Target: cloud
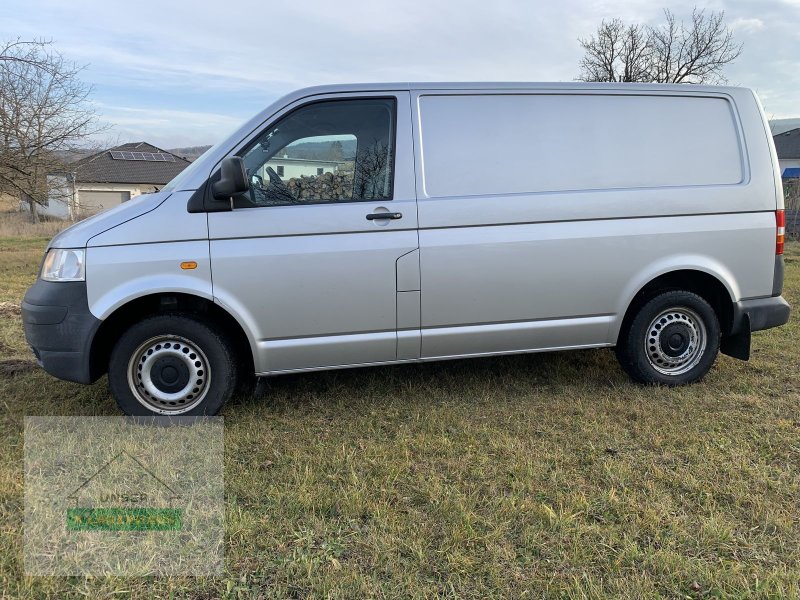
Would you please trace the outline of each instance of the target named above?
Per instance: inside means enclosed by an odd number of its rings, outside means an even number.
[[[242,120],[230,115],[208,112],[144,108],[107,105],[100,103],[94,103],[101,116],[101,121],[114,127],[108,132],[104,132],[104,137],[118,138],[122,141],[147,141],[161,147],[171,147],[196,144],[200,140],[216,140],[220,132],[229,132],[235,130]]]
[[[766,28],[766,24],[760,18],[739,18],[731,23],[731,28],[736,32],[752,33],[764,30]]]

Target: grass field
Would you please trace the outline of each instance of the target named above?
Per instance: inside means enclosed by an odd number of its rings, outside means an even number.
[[[789,326],[754,335],[754,359],[742,363],[722,356],[704,383],[680,389],[645,388],[629,383],[609,349],[288,376],[272,380],[265,398],[237,400],[225,408],[226,576],[210,578],[34,578],[24,576],[22,561],[23,415],[117,415],[104,378],[90,388],[58,381],[33,367],[22,336],[18,303],[35,274],[46,238],[0,237],[0,555],[0,586],[3,598],[389,598],[412,597],[481,598],[597,597],[770,598],[800,597],[800,329],[796,312]],[[800,306],[800,243],[788,245],[785,297]]]

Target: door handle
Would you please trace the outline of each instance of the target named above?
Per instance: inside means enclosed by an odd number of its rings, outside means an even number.
[[[403,215],[399,212],[380,212],[376,213],[371,213],[366,215],[366,220],[372,220],[393,219],[391,220],[401,219]]]

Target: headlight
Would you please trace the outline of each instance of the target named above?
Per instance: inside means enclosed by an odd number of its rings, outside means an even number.
[[[48,281],[81,281],[85,280],[85,251],[74,249],[50,249],[47,254],[44,261],[41,272],[41,279]]]

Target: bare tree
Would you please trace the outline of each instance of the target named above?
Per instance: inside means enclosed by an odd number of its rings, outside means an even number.
[[[647,31],[644,27],[636,25],[625,26],[620,19],[615,18],[610,21],[603,21],[598,29],[596,36],[588,40],[579,40],[586,53],[580,63],[582,72],[580,79],[585,81],[608,82],[628,82],[641,81],[646,75],[652,51],[647,37]]]
[[[41,51],[43,46],[49,46],[51,42],[43,41],[25,41],[17,38],[17,40],[5,42],[0,50],[0,62],[11,62],[24,63],[30,66],[45,70],[52,70],[52,66],[48,60],[47,54]]]
[[[669,10],[664,9],[665,23],[657,26],[625,25],[619,18],[602,22],[595,35],[579,41],[585,53],[580,64],[581,72],[578,79],[584,81],[615,82],[704,83],[720,83],[726,81],[722,70],[740,55],[742,46],[734,41],[732,32],[724,23],[724,12],[709,12],[695,8],[689,23],[678,22]]]
[[[95,114],[86,101],[92,89],[77,78],[81,68],[70,62],[52,48],[49,42],[17,40],[0,45],[0,191],[18,196],[29,208],[32,220],[38,220],[37,206],[48,203],[48,174],[65,171],[65,155],[87,142],[87,138],[103,130],[96,123]]]
[[[354,174],[353,197],[360,199],[378,199],[387,197],[388,183],[386,179],[388,175],[387,167],[390,159],[389,146],[385,141],[376,139],[371,145],[359,150],[354,167]]]

